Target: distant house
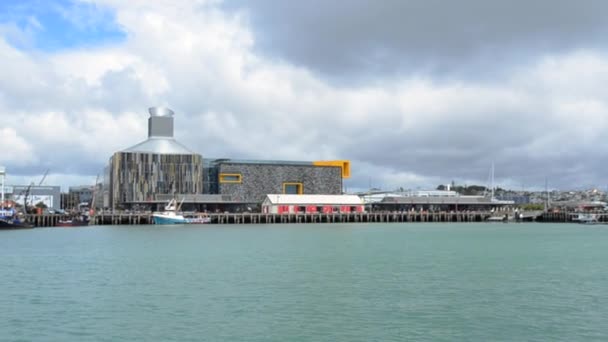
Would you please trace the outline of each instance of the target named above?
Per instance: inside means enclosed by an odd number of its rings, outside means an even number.
[[[282,194],[267,194],[262,204],[262,212],[276,214],[299,213],[340,213],[365,212],[363,199],[356,195],[304,195]]]

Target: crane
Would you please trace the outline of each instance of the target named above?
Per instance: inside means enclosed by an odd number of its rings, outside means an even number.
[[[28,186],[25,191],[24,198],[24,211],[26,214],[29,213],[28,206],[28,196],[29,198],[31,188],[34,184],[34,182],[31,182]]]
[[[99,178],[99,173],[96,178],[95,183],[92,194],[92,198],[91,202],[90,211],[92,213],[94,213],[95,209],[95,202],[96,198],[97,186]]]
[[[28,186],[25,191],[24,198],[24,209],[25,213],[29,213],[28,206],[28,198],[30,194],[31,188],[31,187],[35,185],[34,181],[33,183],[32,181]],[[46,169],[46,170],[41,179],[38,185],[39,186],[41,186],[43,182],[46,178],[50,169]]]
[[[44,173],[42,178],[39,183],[38,186],[41,186],[44,181],[50,170],[51,169],[46,169],[45,173]]]

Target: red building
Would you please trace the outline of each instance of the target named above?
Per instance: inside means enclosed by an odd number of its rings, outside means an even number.
[[[353,195],[309,195],[275,194],[268,194],[262,204],[262,213],[282,214],[305,213],[339,213],[364,212],[364,202],[359,196]]]

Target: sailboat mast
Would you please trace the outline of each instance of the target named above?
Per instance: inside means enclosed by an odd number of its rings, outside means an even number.
[[[494,166],[494,162],[492,163],[491,172],[491,200],[494,200],[494,194],[495,196],[494,189],[494,170],[495,172]]]
[[[550,204],[549,203],[549,197],[548,184],[548,180],[545,176],[545,193],[546,197],[545,204],[545,213],[548,209]]]
[[[5,188],[5,167],[1,166],[0,167],[1,186],[1,196],[0,209],[4,209]]]

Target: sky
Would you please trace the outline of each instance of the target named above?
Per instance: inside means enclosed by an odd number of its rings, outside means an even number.
[[[544,190],[546,180],[552,189],[572,190],[608,187],[608,141],[605,137],[608,130],[608,54],[606,42],[608,2],[591,0],[461,1],[418,0],[254,1],[232,0],[58,0],[3,0],[0,4],[0,165],[6,166],[9,184],[39,183],[48,169],[45,185],[92,185],[113,153],[146,140],[148,106],[169,106],[175,114],[175,137],[190,149],[210,158],[290,160],[351,160],[353,177],[345,181],[346,190],[386,189],[431,189],[446,183],[487,185],[492,163],[495,167],[495,184],[516,190]]]

